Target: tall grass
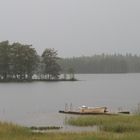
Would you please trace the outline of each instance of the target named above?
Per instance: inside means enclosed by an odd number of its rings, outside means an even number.
[[[11,123],[1,122],[0,123],[0,140],[5,140],[16,139],[16,137],[20,137],[18,138],[23,137],[21,138],[25,137],[28,137],[30,134],[30,130],[28,128],[22,127],[19,126]]]
[[[130,117],[130,118],[125,116],[121,117],[119,115],[118,118],[114,117],[105,116],[105,118],[100,116],[94,117],[80,117],[80,121],[81,123],[82,119],[88,119],[91,124],[92,122],[92,125],[97,124],[95,125],[100,124],[106,126],[103,131],[99,132],[92,132],[74,133],[60,133],[55,132],[43,134],[44,133],[35,133],[31,132],[31,130],[27,128],[12,124],[13,123],[1,123],[0,121],[0,140],[140,140],[140,130],[138,125],[140,124],[140,117],[134,116]],[[130,125],[129,128],[134,128],[126,131],[126,127],[124,132],[123,130],[123,133],[116,133],[116,130],[114,131],[111,130],[114,129],[113,123],[115,123],[116,126],[118,121],[118,119],[121,123],[119,124],[118,124],[117,128],[117,132],[119,130],[120,132],[121,124],[122,123],[124,123],[126,125],[128,120],[128,123],[131,123],[131,127]],[[109,122],[110,127],[108,129],[107,125]],[[73,118],[73,123],[75,120]],[[77,119],[76,121],[78,121],[78,117]],[[117,121],[117,122],[113,122],[113,121]],[[82,122],[82,126],[84,125]],[[134,121],[135,122],[130,122],[132,121]],[[120,128],[118,128],[119,125]],[[137,126],[138,128],[135,127]]]
[[[116,132],[120,133],[127,132],[140,132],[140,116],[129,116],[123,115],[119,115],[117,116],[87,116],[85,117],[81,116],[83,117],[73,118],[69,119],[67,123],[72,125],[79,126],[93,126],[95,125],[99,127],[101,131]]]
[[[140,132],[140,128],[139,124],[133,124],[119,123],[120,122],[113,124],[103,124],[100,128],[101,130],[111,132],[123,133],[126,132]]]

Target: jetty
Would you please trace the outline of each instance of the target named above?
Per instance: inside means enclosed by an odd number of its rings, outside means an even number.
[[[78,115],[111,115],[126,114],[130,114],[130,112],[128,111],[123,111],[115,113],[112,113],[107,110],[107,107],[88,107],[84,105],[80,107],[76,110],[73,110],[72,104],[71,103],[69,110],[67,105],[66,103],[65,108],[65,110],[59,110],[59,113],[69,114]]]
[[[78,108],[78,110],[73,110],[72,107],[72,103],[70,106],[70,109],[67,108],[67,105],[65,105],[65,110],[59,110],[59,113],[69,114],[82,115],[110,115],[113,113],[109,113],[107,110],[107,107],[88,107],[84,105]]]

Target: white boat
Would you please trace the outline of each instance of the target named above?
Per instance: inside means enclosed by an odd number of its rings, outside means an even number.
[[[81,113],[106,113],[107,111],[107,107],[88,107],[84,105],[83,106],[79,108]]]

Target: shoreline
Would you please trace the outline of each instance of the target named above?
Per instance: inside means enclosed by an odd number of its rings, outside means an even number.
[[[65,82],[74,81],[72,82],[76,81],[80,81],[77,79],[57,79],[53,80],[52,78],[52,80],[44,79],[39,79],[25,80],[13,80],[9,79],[11,80],[0,80],[0,83],[19,83],[17,82],[22,83],[28,82],[26,83],[37,82]]]

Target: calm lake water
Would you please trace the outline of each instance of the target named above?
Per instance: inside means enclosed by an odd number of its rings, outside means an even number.
[[[140,101],[140,74],[87,74],[83,75],[75,75],[81,81],[71,82],[44,82],[22,83],[0,83],[0,120],[4,121],[8,121],[20,124],[26,126],[63,126],[63,124],[67,118],[67,116],[63,114],[59,114],[58,111],[65,109],[65,103],[70,104],[72,102],[73,108],[77,108],[82,105],[93,106],[107,106],[109,111],[117,111],[119,107],[125,110],[131,110],[135,108]]]

